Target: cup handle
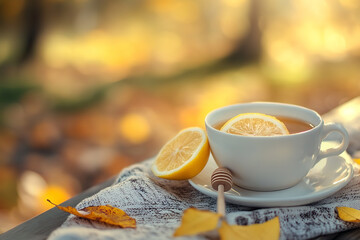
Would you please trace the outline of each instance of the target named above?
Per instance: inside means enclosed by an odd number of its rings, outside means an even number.
[[[322,132],[321,141],[332,132],[337,132],[342,136],[342,140],[340,144],[337,147],[324,150],[320,150],[319,154],[317,158],[316,163],[321,159],[331,156],[338,155],[347,149],[349,142],[349,136],[346,130],[343,126],[342,124],[336,123],[328,123],[324,125]]]

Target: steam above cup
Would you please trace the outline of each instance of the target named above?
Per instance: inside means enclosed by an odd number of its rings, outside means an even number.
[[[325,123],[319,114],[310,109],[295,105],[267,102],[254,102],[227,106],[214,110],[207,115],[205,119],[206,130],[212,154],[219,167],[224,167],[230,170],[233,176],[233,182],[240,187],[252,190],[263,191],[270,191],[279,190],[291,187],[295,185],[303,179],[314,165],[322,159],[326,157],[338,155],[347,149],[349,141],[348,133],[342,125],[337,123]],[[236,135],[220,131],[214,127],[224,122],[241,113],[262,113],[274,116],[278,116],[296,119],[309,123],[314,127],[305,131],[287,135],[275,136],[248,136]],[[326,136],[333,132],[338,133],[343,139],[336,148],[321,150],[321,144]]]

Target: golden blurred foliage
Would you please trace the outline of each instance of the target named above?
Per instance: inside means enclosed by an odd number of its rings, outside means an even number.
[[[198,1],[190,0],[109,1],[93,0],[66,1],[62,0],[33,1],[14,0],[0,0],[0,141],[0,183],[0,225],[3,231],[47,209],[46,197],[59,203],[93,185],[99,183],[120,172],[124,167],[155,156],[163,144],[183,128],[193,126],[203,127],[206,114],[215,108],[240,102],[259,101],[273,101],[297,104],[312,108],[322,114],[360,94],[360,58],[360,3],[356,0],[281,1],[217,0]]]

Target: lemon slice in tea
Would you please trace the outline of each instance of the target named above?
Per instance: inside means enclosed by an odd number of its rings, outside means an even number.
[[[288,130],[285,125],[281,121],[276,118],[272,116],[260,113],[244,113],[236,116],[227,121],[221,128],[220,131],[238,135],[251,136],[268,136],[285,135],[289,134]]]

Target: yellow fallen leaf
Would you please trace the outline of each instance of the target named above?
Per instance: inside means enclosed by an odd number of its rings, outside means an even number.
[[[360,165],[360,158],[356,158],[358,159],[353,159],[354,162]]]
[[[279,219],[280,218],[276,217],[266,222],[261,224],[255,224],[246,226],[236,225],[229,225],[224,221],[220,227],[219,232],[221,240],[241,239],[242,240],[258,240],[262,239],[271,240],[279,239],[280,235],[280,224]]]
[[[210,211],[195,209],[197,208],[189,208],[184,211],[181,224],[180,227],[178,227],[174,233],[174,236],[194,235],[211,231],[217,228],[219,220],[221,217],[221,215]]]
[[[354,209],[355,208],[345,207],[337,207],[336,210],[337,208],[338,215],[340,218],[341,219],[348,222],[360,222],[360,210]]]
[[[122,210],[118,208],[113,207],[109,205],[103,206],[91,206],[80,210],[80,213],[77,209],[70,206],[66,207],[60,206],[53,203],[49,200],[46,200],[54,205],[59,209],[77,216],[83,218],[97,221],[117,226],[124,228],[136,228],[136,220],[128,215]]]

